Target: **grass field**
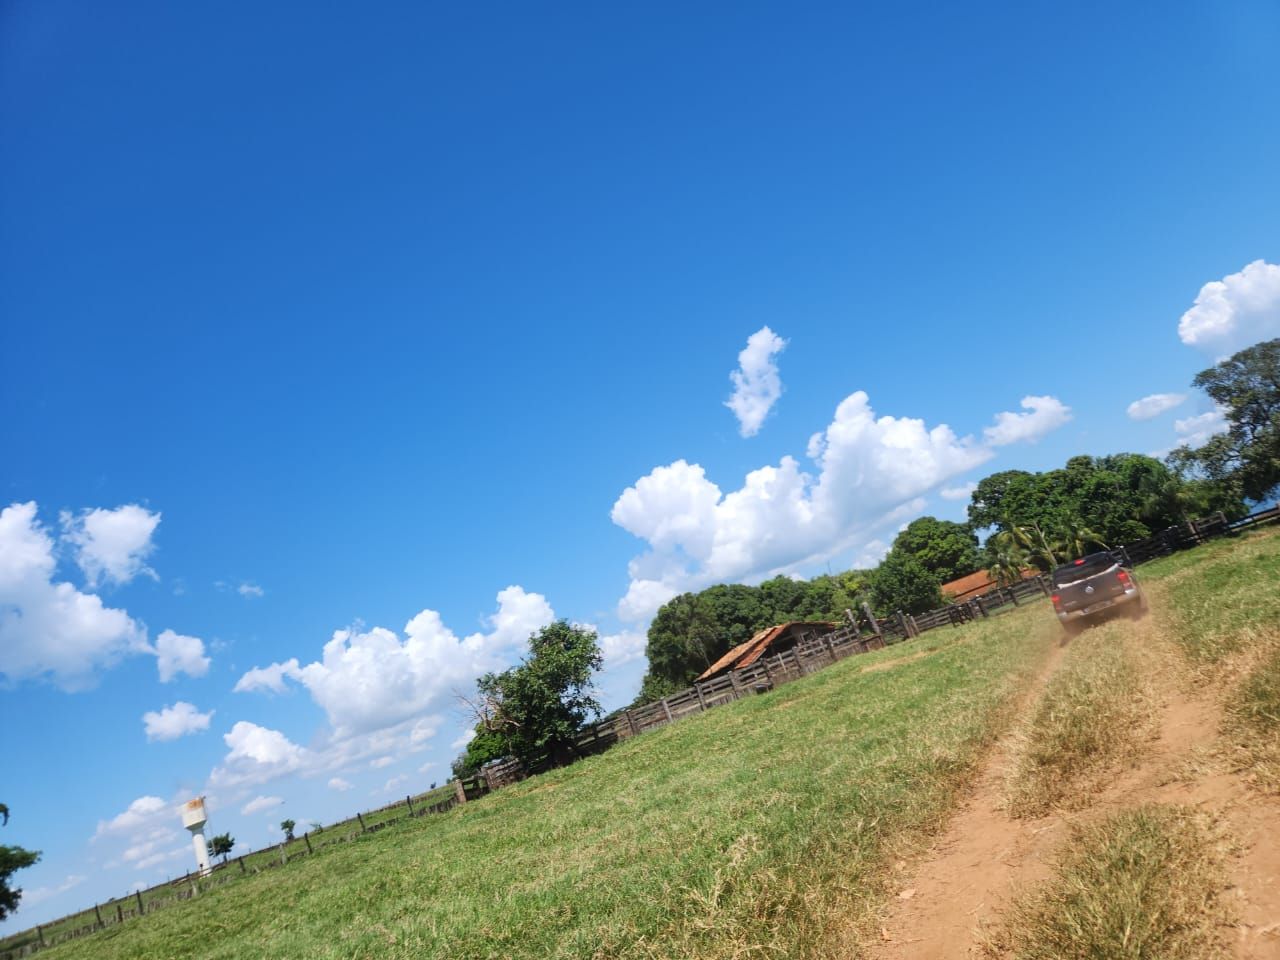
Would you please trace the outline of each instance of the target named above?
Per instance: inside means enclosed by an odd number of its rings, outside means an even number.
[[[944,817],[957,789],[1054,643],[1048,611],[1036,606],[956,630],[937,630],[916,642],[848,660],[781,689],[626,742],[606,754],[519,784],[446,814],[406,822],[205,894],[197,899],[47,951],[49,958],[272,957],[817,957],[846,955],[866,910],[880,897],[885,858]]]

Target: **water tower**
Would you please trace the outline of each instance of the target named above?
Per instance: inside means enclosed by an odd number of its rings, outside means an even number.
[[[210,873],[209,854],[203,830],[207,821],[203,796],[188,801],[183,805],[182,812],[183,826],[192,833],[194,850],[198,867],[198,872],[202,877]]]

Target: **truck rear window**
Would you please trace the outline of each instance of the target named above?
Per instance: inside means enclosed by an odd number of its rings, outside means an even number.
[[[1053,582],[1055,587],[1075,582],[1098,574],[1115,565],[1116,561],[1110,554],[1103,553],[1089,556],[1070,564],[1055,569],[1052,576]]]

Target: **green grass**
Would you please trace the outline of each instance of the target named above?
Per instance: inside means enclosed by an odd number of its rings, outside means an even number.
[[[1102,820],[1076,826],[1051,879],[1044,887],[1014,905],[989,947],[989,954],[1020,960],[1062,960],[1066,958],[1094,958],[1104,960],[1199,960],[1228,955],[1220,934],[1227,921],[1221,895],[1226,887],[1220,845],[1211,823],[1187,808],[1150,805],[1120,812]]]
[[[282,864],[278,846],[239,855],[225,863],[214,857],[214,869],[210,878],[200,881],[202,889],[240,881],[257,872],[276,868]],[[315,830],[305,840],[301,832],[283,848],[286,861],[305,856],[314,851],[331,844],[349,841],[359,834],[361,829],[359,818],[353,817]],[[164,909],[178,899],[179,893],[189,890],[189,882],[181,876],[170,882],[140,891],[144,910]],[[94,925],[97,917],[93,907],[43,925],[43,936],[52,942],[72,931]],[[117,922],[117,904],[127,914],[138,909],[138,897],[130,893],[98,905],[103,919],[108,925]],[[367,828],[407,816],[406,806],[402,802],[362,814]],[[0,954],[39,942],[36,931],[30,928],[0,939]],[[416,809],[437,803],[453,795],[453,785],[446,784],[412,798]]]
[[[1209,666],[1247,647],[1259,630],[1273,629],[1280,624],[1280,528],[1272,528],[1220,541],[1140,567],[1140,578],[1155,581],[1165,602],[1155,606],[1158,617],[1192,662]]]
[[[1062,665],[1051,678],[1025,728],[1007,790],[1010,815],[1018,817],[1041,816],[1057,806],[1076,806],[1087,796],[1096,779],[1123,758],[1136,752],[1154,729],[1155,706],[1149,694],[1145,673],[1143,642],[1130,623],[1116,621],[1087,630],[1072,641]]]
[[[885,862],[940,824],[985,747],[1010,720],[1010,708],[1054,642],[1052,617],[1038,605],[996,618],[849,660],[793,684],[625,742],[607,753],[513,786],[448,813],[408,821],[202,894],[195,903],[183,903],[48,951],[49,960],[186,957],[360,958],[365,957],[533,958],[832,957],[854,953],[860,924],[884,892]],[[864,669],[930,647],[931,654],[871,673]]]

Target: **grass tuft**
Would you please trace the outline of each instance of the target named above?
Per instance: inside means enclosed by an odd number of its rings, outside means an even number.
[[[1273,633],[1260,647],[1256,661],[1244,679],[1228,697],[1226,729],[1227,736],[1241,766],[1256,786],[1273,791],[1280,791],[1280,634]]]
[[[1052,877],[1043,888],[1013,905],[987,947],[989,956],[1014,960],[1061,960],[1065,958],[1097,958],[1101,960],[1202,960],[1226,955],[1221,933],[1229,920],[1220,894],[1226,887],[1221,839],[1211,821],[1187,808],[1150,805],[1118,813],[1103,820],[1075,828]]]
[[[1137,648],[1140,641],[1126,624],[1110,623],[1090,630],[1075,638],[1063,664],[1052,677],[1023,732],[1007,786],[1008,810],[1015,817],[1039,817],[1055,807],[1079,807],[1098,777],[1118,761],[1134,753],[1154,731],[1157,708],[1151,696]]]

